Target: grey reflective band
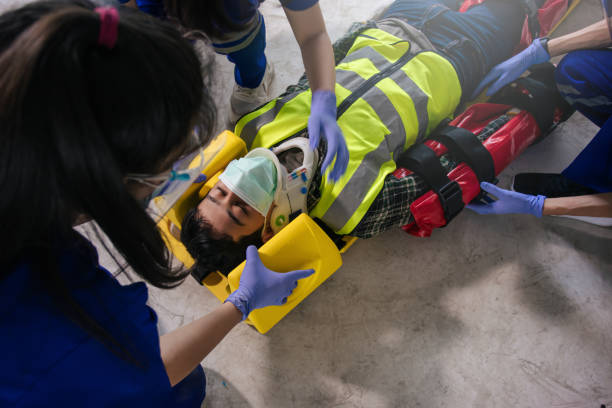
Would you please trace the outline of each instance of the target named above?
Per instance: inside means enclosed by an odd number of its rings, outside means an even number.
[[[347,70],[341,69],[336,69],[336,82],[344,88],[348,90],[353,94],[365,81],[360,75],[355,72]]]
[[[358,209],[370,189],[378,177],[380,165],[394,158],[398,158],[403,153],[407,135],[399,113],[386,94],[373,84],[361,97],[374,110],[390,132],[375,150],[367,153],[353,175],[325,213],[320,218],[337,231],[344,227]],[[419,141],[425,138],[429,121],[428,110],[429,98],[407,74],[399,69],[388,77],[404,90],[413,101],[418,121],[418,131],[417,140]],[[354,92],[367,81],[354,72],[337,68],[336,74],[337,82],[347,90]],[[372,163],[377,164],[372,169]],[[379,70],[383,67],[376,66]],[[387,65],[391,65],[386,59]],[[376,58],[368,58],[372,60]]]
[[[387,161],[392,159],[391,152],[396,157],[404,151],[404,147],[406,143],[406,138],[407,134],[399,113],[386,94],[377,87],[373,87],[363,95],[362,99],[366,101],[378,115],[380,119],[385,125],[389,129],[390,133],[385,138],[387,147],[390,154]]]
[[[283,106],[301,93],[300,91],[289,95],[281,99],[277,99],[274,107],[257,117],[249,121],[243,128],[239,136],[246,144],[248,150],[251,148],[252,144],[260,129],[265,125],[272,122],[277,116]]]
[[[416,142],[420,142],[424,140],[427,135],[427,130],[429,123],[429,115],[428,110],[429,96],[401,69],[391,75],[391,78],[405,91],[410,95],[414,105],[418,122],[418,133]]]
[[[346,224],[357,210],[373,184],[378,178],[381,165],[398,156],[403,152],[406,138],[406,132],[402,120],[386,94],[376,87],[372,87],[362,98],[377,112],[381,121],[386,125],[390,132],[374,151],[367,153],[352,176],[329,208],[321,218],[326,223],[339,230]],[[337,226],[333,224],[342,224]]]
[[[253,41],[260,32],[263,21],[263,16],[258,12],[256,17],[254,17],[251,21],[247,23],[244,29],[237,32],[228,33],[222,39],[214,38],[212,45],[216,53],[226,55],[247,48]],[[235,45],[229,46],[224,45],[234,43],[238,41],[240,42]]]
[[[368,192],[368,189],[364,189],[362,185],[372,185],[377,178],[380,171],[378,167],[374,168],[370,167],[367,163],[383,163],[389,160],[389,152],[384,143],[381,143],[376,149],[367,153],[362,162],[340,194],[321,218],[328,225],[336,231],[340,230],[350,219],[357,210]],[[342,201],[341,197],[348,197]]]
[[[369,60],[381,73],[383,71],[393,63],[376,51],[371,47],[367,46],[347,55],[340,63],[340,64],[353,62],[358,60],[365,59]]]

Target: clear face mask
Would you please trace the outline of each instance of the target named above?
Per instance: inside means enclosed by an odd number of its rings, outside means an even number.
[[[138,174],[133,173],[126,175],[126,180],[134,181],[154,189],[152,193],[143,200],[143,205],[156,223],[168,212],[187,190],[191,186],[195,183],[200,183],[205,181],[206,177],[202,172],[220,150],[221,150],[225,143],[225,136],[220,135],[215,138],[204,148],[200,147],[188,154],[175,161],[169,170],[156,175]]]

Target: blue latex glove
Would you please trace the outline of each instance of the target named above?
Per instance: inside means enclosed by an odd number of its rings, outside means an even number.
[[[242,273],[238,289],[231,293],[225,302],[230,302],[236,306],[243,314],[243,320],[247,318],[251,311],[268,306],[275,305],[281,305],[285,303],[288,297],[297,286],[299,280],[307,277],[313,274],[314,270],[303,270],[284,273],[279,273],[272,271],[265,267],[261,261],[255,246],[248,246],[246,254],[246,264]]]
[[[497,197],[497,200],[487,204],[481,203],[469,203],[466,207],[480,214],[530,214],[538,217],[542,216],[544,201],[547,197],[540,195],[536,196],[524,194],[503,189],[486,182],[481,182],[481,189]]]
[[[341,130],[337,123],[336,117],[337,113],[336,102],[336,97],[334,93],[330,91],[319,90],[312,93],[311,112],[308,123],[308,127],[310,146],[314,151],[319,144],[321,132],[327,140],[327,152],[322,167],[322,174],[336,157],[335,165],[327,177],[332,181],[338,181],[345,172],[348,165],[349,155],[345,140]]]
[[[503,87],[520,77],[527,69],[533,65],[543,63],[549,60],[550,56],[542,44],[539,38],[533,41],[531,45],[521,52],[507,60],[495,66],[485,77],[480,83],[472,95],[472,99],[475,99],[489,83],[493,83],[486,92],[487,96],[493,95]]]

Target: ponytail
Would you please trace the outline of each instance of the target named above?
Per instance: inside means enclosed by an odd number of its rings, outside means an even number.
[[[180,153],[194,125],[199,126],[203,145],[213,132],[216,114],[207,80],[203,79],[199,61],[191,45],[171,26],[131,9],[120,7],[117,40],[112,48],[99,43],[101,20],[92,3],[86,0],[68,1],[54,0],[31,4],[0,16],[0,186],[0,216],[2,231],[0,260],[6,266],[27,255],[53,252],[73,237],[72,224],[78,214],[86,214],[96,222],[136,273],[155,286],[166,288],[177,286],[186,275],[185,271],[172,268],[170,255],[155,224],[125,187],[124,176],[128,173],[155,173],[165,170]],[[11,270],[2,269],[0,278]]]

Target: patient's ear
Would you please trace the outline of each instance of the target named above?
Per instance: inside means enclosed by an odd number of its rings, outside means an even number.
[[[274,233],[269,225],[270,224],[266,225],[265,225],[263,230],[262,231],[262,240],[264,244],[274,236]]]
[[[263,243],[265,243],[274,236],[274,233],[270,225],[271,219],[271,215],[276,205],[274,202],[270,207],[270,208],[265,218],[264,223],[264,224],[261,236]]]

